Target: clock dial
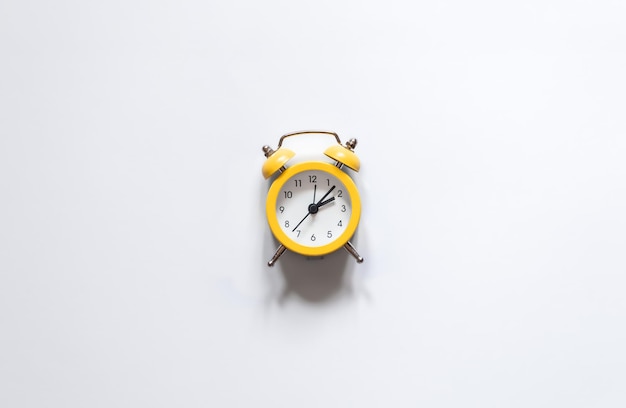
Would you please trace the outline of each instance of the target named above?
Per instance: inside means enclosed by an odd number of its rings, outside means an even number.
[[[278,193],[275,209],[279,227],[286,236],[297,244],[307,247],[321,247],[331,244],[344,234],[352,216],[352,202],[349,190],[339,178],[329,172],[322,170],[306,170],[292,175],[282,185]]]
[[[330,163],[314,161],[298,163],[288,168],[276,178],[269,189],[266,204],[266,213],[270,228],[277,240],[287,248],[299,254],[310,256],[321,256],[332,252],[344,246],[355,232],[359,222],[361,209],[359,194],[355,184],[348,174]]]

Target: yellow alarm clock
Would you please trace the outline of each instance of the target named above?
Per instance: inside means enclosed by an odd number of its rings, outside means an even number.
[[[342,169],[343,165],[357,172],[360,167],[360,161],[353,151],[357,143],[356,139],[351,139],[343,146],[337,133],[324,131],[303,131],[284,135],[280,138],[277,151],[268,146],[263,146],[263,152],[267,158],[262,169],[263,176],[267,179],[273,175],[279,173],[271,185],[266,200],[266,213],[269,226],[275,238],[279,241],[280,245],[268,265],[273,266],[278,259],[287,249],[302,255],[312,257],[323,256],[344,247],[360,264],[364,260],[349,241],[355,233],[360,219],[361,203],[359,192],[352,178]],[[324,154],[332,159],[335,163],[314,160],[301,162],[287,168],[284,166],[295,156],[295,152],[282,146],[283,142],[286,138],[306,134],[316,134],[334,137],[336,142],[325,150]]]

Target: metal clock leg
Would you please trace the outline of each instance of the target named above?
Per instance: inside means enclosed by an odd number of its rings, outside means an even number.
[[[344,246],[345,249],[356,259],[357,263],[362,263],[364,260],[364,258],[360,256],[349,240]]]
[[[268,261],[268,266],[272,267],[281,255],[285,252],[286,248],[285,246],[281,244],[278,248],[276,252],[269,262]]]

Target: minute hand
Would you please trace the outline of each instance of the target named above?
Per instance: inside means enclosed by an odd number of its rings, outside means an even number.
[[[316,204],[317,207],[319,207],[324,200],[336,187],[334,184],[329,190]]]

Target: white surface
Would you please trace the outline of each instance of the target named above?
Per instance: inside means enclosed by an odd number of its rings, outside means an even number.
[[[0,407],[27,407],[622,407],[626,405],[626,254],[626,119],[626,7],[620,1],[440,2],[70,2],[4,1],[0,10]],[[262,144],[275,144],[282,133],[309,128],[336,130],[343,138],[358,137],[364,209],[357,244],[367,261],[358,267],[341,252],[325,260],[327,269],[287,254],[273,270],[263,266],[275,249],[263,217]]]

